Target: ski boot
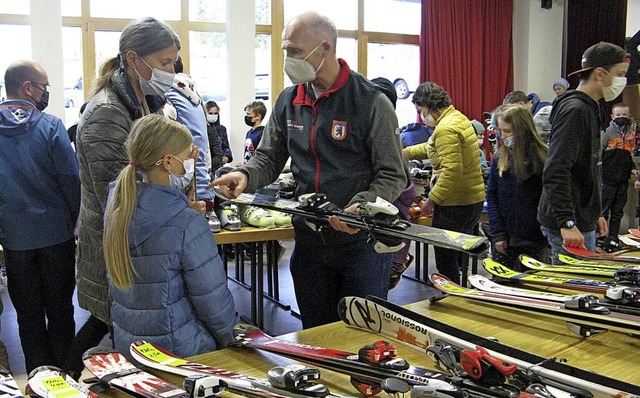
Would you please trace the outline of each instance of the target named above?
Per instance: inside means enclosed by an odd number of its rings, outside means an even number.
[[[388,291],[394,289],[398,284],[401,279],[402,275],[410,265],[415,257],[408,253],[405,260],[403,263],[392,263],[388,287]]]
[[[275,228],[275,219],[264,209],[254,206],[243,206],[240,216],[241,220],[246,224],[257,227],[262,228]]]
[[[228,202],[223,202],[216,207],[216,214],[221,224],[222,228],[232,231],[239,231],[241,228],[241,222],[237,207],[235,204]]]
[[[267,211],[274,219],[276,228],[277,227],[291,227],[292,225],[292,218],[291,214],[289,214],[275,210],[269,209]]]
[[[212,233],[216,233],[221,231],[221,224],[214,210],[212,210],[208,215],[208,221],[209,227]]]

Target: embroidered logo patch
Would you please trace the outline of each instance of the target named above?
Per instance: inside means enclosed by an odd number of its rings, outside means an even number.
[[[347,134],[347,129],[348,123],[345,121],[338,121],[334,120],[333,122],[332,129],[332,137],[337,140],[343,140],[346,138]]]

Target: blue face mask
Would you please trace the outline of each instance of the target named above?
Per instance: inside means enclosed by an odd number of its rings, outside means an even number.
[[[188,187],[191,182],[194,175],[195,161],[194,159],[189,159],[182,161],[174,156],[174,158],[181,162],[184,166],[185,172],[182,176],[177,176],[170,172],[169,179],[171,186],[180,190],[183,190]]]
[[[508,137],[504,137],[502,140],[504,146],[508,148],[512,148],[514,145],[514,137],[512,136]]]

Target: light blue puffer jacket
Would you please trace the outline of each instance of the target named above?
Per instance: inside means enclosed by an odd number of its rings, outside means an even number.
[[[110,284],[111,307],[114,330],[115,348],[129,357],[129,346],[134,340],[143,339],[155,343],[181,357],[187,357],[221,348],[233,341],[232,329],[236,321],[236,311],[232,296],[227,286],[227,280],[214,238],[204,217],[188,208],[186,195],[172,187],[139,183],[138,202],[129,231],[129,246],[135,270],[134,283],[128,291],[123,291]]]

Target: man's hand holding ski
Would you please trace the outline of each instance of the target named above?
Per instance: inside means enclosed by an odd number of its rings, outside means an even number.
[[[207,187],[207,189],[212,189],[219,188],[218,192],[229,199],[233,199],[238,197],[243,192],[247,185],[248,176],[240,171],[233,171],[219,177],[210,183]]]

